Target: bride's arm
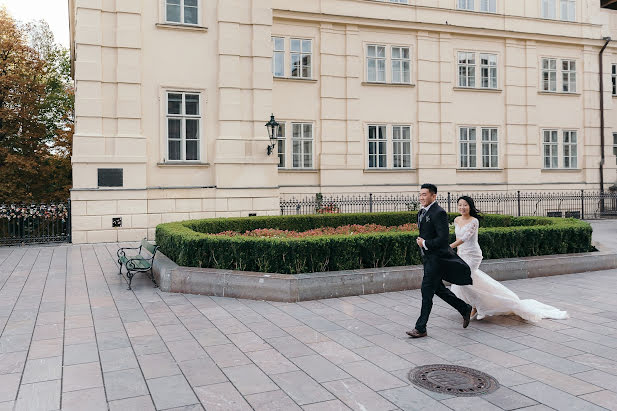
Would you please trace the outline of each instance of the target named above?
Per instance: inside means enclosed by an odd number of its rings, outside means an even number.
[[[461,237],[462,238],[457,238],[456,241],[451,244],[450,247],[454,249],[455,248],[472,238],[475,232],[478,230],[479,224],[477,219],[474,219],[470,224],[469,222],[470,227],[465,227],[466,229]]]

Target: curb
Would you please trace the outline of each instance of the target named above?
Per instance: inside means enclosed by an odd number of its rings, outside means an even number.
[[[178,265],[158,251],[154,262],[153,271],[156,281],[162,291],[179,293],[282,302],[292,302],[418,289],[421,285],[423,274],[423,266],[389,267],[292,275],[282,274],[273,274],[204,268],[184,267]],[[600,252],[488,260],[481,264],[480,269],[499,281],[542,277],[612,269],[617,268],[617,253],[604,251]]]

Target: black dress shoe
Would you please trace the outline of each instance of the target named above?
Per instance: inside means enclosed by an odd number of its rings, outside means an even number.
[[[467,328],[470,322],[470,317],[472,309],[473,308],[469,308],[469,309],[463,316],[463,328]]]
[[[406,332],[406,334],[413,338],[419,338],[427,336],[427,332],[420,332],[416,329],[414,328],[413,330],[409,331]]]

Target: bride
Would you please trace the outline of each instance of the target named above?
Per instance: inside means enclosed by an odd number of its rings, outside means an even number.
[[[479,215],[472,198],[465,196],[458,198],[458,210],[461,215],[454,220],[455,227],[456,241],[450,245],[453,249],[458,247],[458,254],[470,267],[473,281],[473,285],[465,286],[451,285],[451,291],[459,298],[473,306],[471,318],[477,317],[478,321],[487,316],[515,314],[528,321],[537,322],[543,318],[560,319],[568,318],[567,312],[531,299],[522,300],[512,291],[479,269],[480,264],[483,258],[481,249],[478,242]]]

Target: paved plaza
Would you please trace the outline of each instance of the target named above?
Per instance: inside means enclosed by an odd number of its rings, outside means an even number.
[[[463,330],[460,315],[437,299],[429,324],[429,337],[410,341],[404,332],[412,328],[422,303],[419,290],[289,304],[163,293],[141,276],[136,277],[133,291],[128,291],[114,258],[118,244],[0,248],[0,410],[169,410],[367,410],[513,410],[584,410],[617,409],[617,270],[513,281],[505,283],[524,298],[535,298],[569,311],[571,318],[563,321],[545,320],[537,324],[526,323],[515,317],[498,317],[473,322]],[[486,372],[498,380],[502,388],[482,397],[454,397],[417,389],[406,377],[414,366],[437,363],[459,364]]]

